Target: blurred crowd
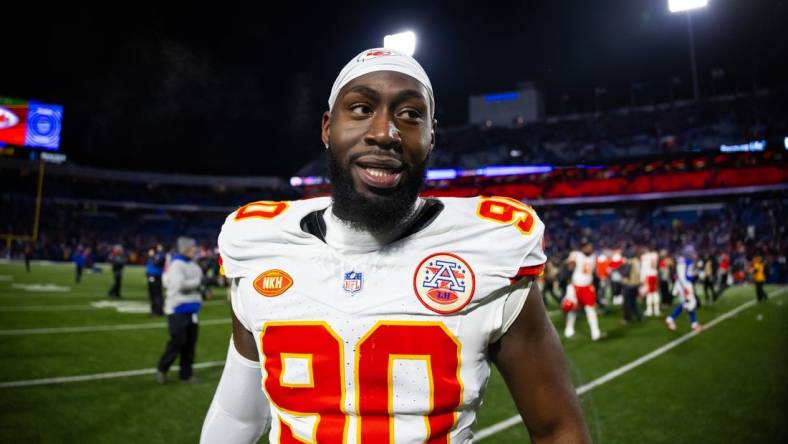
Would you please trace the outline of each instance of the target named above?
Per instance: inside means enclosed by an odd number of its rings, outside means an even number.
[[[770,194],[725,199],[715,204],[684,200],[678,203],[631,202],[599,208],[580,209],[570,206],[553,206],[536,208],[547,226],[546,251],[551,260],[558,261],[578,246],[579,240],[584,237],[593,240],[598,253],[611,257],[616,250],[621,255],[630,248],[646,246],[673,254],[686,245],[694,245],[701,257],[716,268],[722,255],[727,255],[733,282],[743,282],[747,277],[748,264],[756,256],[762,256],[770,282],[785,282],[788,277],[786,270],[786,203],[780,192]],[[113,249],[122,248],[126,264],[146,264],[150,249],[159,244],[170,247],[179,233],[188,233],[198,240],[198,257],[210,264],[216,264],[216,237],[225,215],[221,213],[170,212],[166,218],[151,218],[145,213],[116,213],[111,217],[87,217],[82,209],[68,206],[53,207],[44,210],[40,240],[34,243],[17,241],[0,245],[0,258],[22,258],[27,254],[32,258],[59,261],[73,261],[78,256],[88,269],[95,263],[109,262]]]
[[[599,257],[621,256],[628,251],[633,252],[644,246],[659,251],[662,258],[674,256],[687,245],[693,245],[699,256],[704,281],[717,275],[721,264],[727,264],[726,283],[742,283],[750,279],[750,264],[755,257],[761,257],[769,282],[781,283],[788,282],[786,228],[786,200],[778,194],[769,198],[747,196],[727,200],[726,204],[692,204],[672,205],[632,204],[615,209],[571,211],[565,207],[540,208],[540,215],[547,225],[546,252],[556,272],[565,274],[560,261],[579,246],[578,241],[584,237],[593,240]],[[717,290],[723,286],[714,278]]]

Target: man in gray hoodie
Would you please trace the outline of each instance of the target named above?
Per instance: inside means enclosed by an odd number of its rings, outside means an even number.
[[[201,307],[202,300],[201,289],[203,281],[203,273],[201,269],[192,259],[196,251],[196,243],[194,239],[187,237],[178,237],[177,242],[177,254],[173,255],[170,262],[163,275],[163,283],[166,288],[166,297],[164,307],[164,311],[167,316],[170,338],[157,366],[157,381],[161,383],[166,382],[168,369],[180,354],[180,369],[179,374],[181,381],[192,383],[196,381],[192,374],[192,369],[198,333],[197,315]]]

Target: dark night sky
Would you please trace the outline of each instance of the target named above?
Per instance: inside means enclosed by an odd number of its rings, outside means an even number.
[[[323,7],[288,2],[281,12],[262,2],[212,2],[207,5],[150,5],[53,7],[30,1],[29,9],[0,19],[4,50],[0,71],[0,95],[64,104],[63,151],[78,164],[124,169],[188,173],[289,176],[320,152],[319,123],[333,79],[349,58],[365,48],[382,45],[382,35],[410,29],[420,37],[415,56],[430,74],[438,104],[438,119],[443,127],[466,123],[468,94],[513,90],[517,81],[532,80],[545,94],[548,115],[558,113],[562,93],[570,95],[570,109],[591,111],[594,86],[607,88],[603,107],[626,105],[633,80],[644,85],[642,100],[662,101],[667,98],[669,77],[680,76],[679,96],[691,95],[686,18],[667,12],[667,0],[552,0],[511,2],[419,1],[415,2],[323,2]],[[710,0],[710,7],[693,15],[702,94],[710,94],[710,69],[723,68],[727,74],[718,87],[727,93],[759,86],[784,87],[788,74],[785,64],[788,2],[781,0]]]

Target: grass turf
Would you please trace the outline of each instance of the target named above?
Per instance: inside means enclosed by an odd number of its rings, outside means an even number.
[[[581,396],[581,401],[593,440],[598,443],[725,442],[786,442],[788,427],[783,419],[788,409],[788,354],[788,299],[784,292],[766,303],[752,307],[647,363]],[[0,263],[0,382],[152,368],[168,338],[163,320],[138,313],[122,313],[112,308],[93,308],[91,302],[104,300],[111,278],[110,272],[84,274],[82,284],[73,283],[73,266],[35,264],[28,274],[21,263]],[[81,382],[0,389],[0,442],[96,443],[103,442],[185,443],[198,441],[201,424],[221,373],[221,366],[195,370],[205,383],[195,385],[155,384],[152,374]],[[649,319],[640,324],[620,325],[621,312],[616,309],[599,319],[609,337],[592,344],[584,319],[578,321],[576,338],[563,341],[575,385],[587,383],[689,332],[687,315],[680,317],[678,332],[668,331],[659,319]],[[517,414],[498,372],[493,372],[475,430],[480,430]],[[230,332],[229,322],[201,325],[197,362],[223,361]],[[742,287],[728,290],[719,302],[699,309],[700,322],[707,322],[754,298],[754,288]],[[127,267],[124,277],[123,300],[144,304],[148,301],[142,268]],[[59,333],[18,332],[27,329],[98,326],[161,323],[157,328],[115,331]],[[484,440],[492,443],[529,442],[525,428],[518,424]],[[201,321],[228,319],[229,311],[224,303],[211,303],[201,313]],[[48,284],[69,287],[69,291],[31,291],[27,284]],[[774,294],[783,290],[773,286],[766,290]],[[224,292],[218,289],[215,297],[220,302]],[[553,316],[561,330],[561,315]]]

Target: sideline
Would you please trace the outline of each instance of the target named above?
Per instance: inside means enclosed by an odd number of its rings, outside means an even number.
[[[149,374],[153,374],[158,370],[155,368],[143,369],[95,374],[71,376],[29,380],[15,381],[0,383],[0,388],[26,387],[31,386],[80,382],[95,380],[136,376]],[[195,363],[192,367],[198,369],[215,367],[224,365],[226,361],[208,361],[210,362]],[[179,366],[175,365],[170,370],[178,370]]]
[[[65,327],[47,328],[18,329],[12,330],[0,330],[0,336],[20,336],[42,334],[82,333],[89,332],[135,330],[150,329],[167,328],[166,322],[156,322],[154,323],[148,323],[126,324],[98,326]],[[231,323],[231,319],[229,318],[203,320],[199,321],[199,325],[222,325]]]
[[[94,301],[87,305],[81,304],[59,305],[0,305],[0,312],[28,312],[71,311],[80,310],[93,311],[102,310],[108,308],[116,308],[112,305],[101,306],[100,302],[108,302],[113,303],[116,301],[107,301],[105,299]],[[144,312],[148,313],[150,305],[148,301],[136,300],[126,301],[128,304],[145,308]],[[210,300],[202,303],[203,306],[228,305],[227,301],[221,300]]]

